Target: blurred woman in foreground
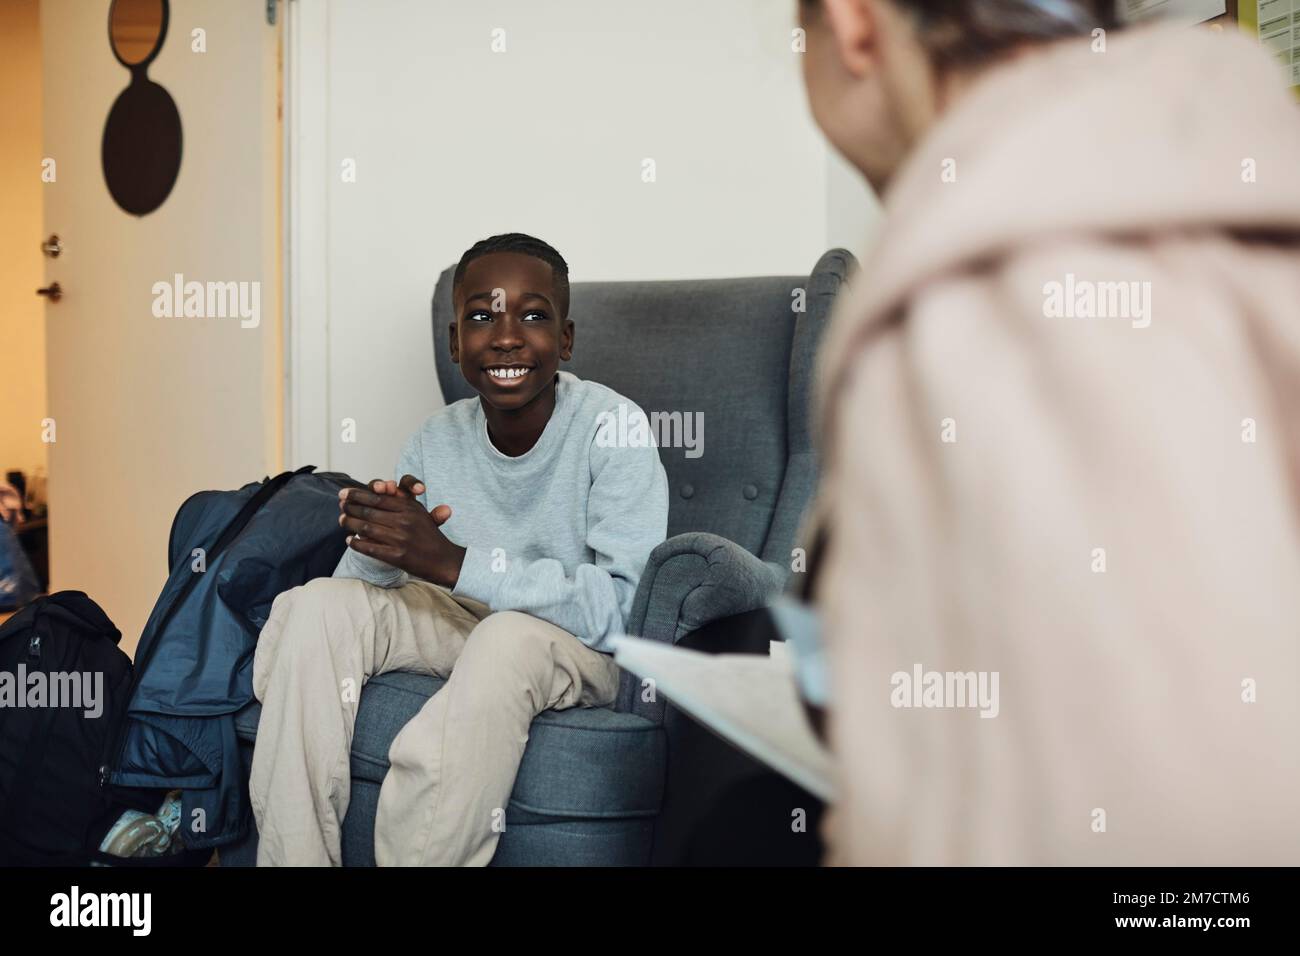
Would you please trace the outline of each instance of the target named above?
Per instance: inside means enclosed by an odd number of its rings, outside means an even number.
[[[1276,864],[1300,862],[1300,207],[1300,114],[1271,58],[1242,36],[1171,24],[1109,31],[1101,5],[1069,0],[804,0],[805,74],[813,115],[830,140],[882,194],[887,222],[824,342],[818,379],[824,482],[808,527],[822,539],[813,590],[824,617],[833,691],[828,733],[840,773],[838,799],[823,829],[833,864]]]

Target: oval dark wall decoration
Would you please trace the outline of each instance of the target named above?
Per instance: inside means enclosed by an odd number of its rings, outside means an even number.
[[[115,57],[130,71],[130,83],[115,100],[107,119],[102,140],[102,166],[108,189],[115,202],[127,212],[141,217],[155,210],[166,200],[178,177],[182,150],[182,129],[178,108],[167,90],[147,77],[147,68],[163,47],[169,20],[169,0],[113,0],[109,13],[109,41]]]

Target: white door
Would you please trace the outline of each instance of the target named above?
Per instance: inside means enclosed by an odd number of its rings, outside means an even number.
[[[110,0],[42,0],[44,154],[55,179],[44,184],[44,232],[59,234],[64,251],[46,262],[46,285],[58,281],[64,297],[46,304],[51,590],[82,589],[101,604],[123,633],[123,648],[131,652],[165,580],[169,525],[180,503],[195,490],[234,487],[280,470],[281,387],[277,239],[279,197],[278,28],[267,23],[265,0],[172,0],[164,44],[146,72],[175,100],[183,131],[179,174],[165,203],[143,217],[124,212],[110,196],[101,164],[101,145],[109,110],[132,77],[109,46]],[[202,314],[185,317],[184,302],[164,302],[160,284],[175,285],[177,276],[220,294],[190,299]],[[244,313],[221,305],[230,288],[246,292]]]

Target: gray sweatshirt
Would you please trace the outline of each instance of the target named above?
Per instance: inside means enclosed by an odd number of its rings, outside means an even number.
[[[636,405],[609,388],[561,371],[557,382],[555,410],[535,446],[519,457],[504,456],[490,441],[479,398],[461,399],[429,417],[402,449],[394,477],[410,474],[424,482],[427,491],[418,497],[426,509],[447,503],[453,516],[441,526],[444,535],[467,550],[454,593],[482,602],[494,610],[522,611],[562,627],[596,650],[607,651],[606,639],[625,630],[640,575],[652,549],[666,538],[668,503],[667,478],[654,444],[609,441],[617,430],[601,426],[625,404],[627,419],[643,414]],[[357,578],[382,587],[399,587],[408,581],[407,573],[348,547],[333,576]]]

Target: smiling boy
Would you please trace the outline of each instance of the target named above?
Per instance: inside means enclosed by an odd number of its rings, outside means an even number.
[[[667,534],[667,481],[656,447],[609,447],[594,440],[604,415],[629,400],[600,385],[558,370],[574,351],[567,264],[551,246],[527,235],[509,234],[482,240],[464,254],[454,274],[450,354],[479,396],[454,403],[430,417],[401,450],[395,479],[344,492],[339,505],[349,547],[334,574],[279,595],[257,645],[253,686],[262,706],[249,794],[259,830],[258,864],[340,865],[340,833],[350,797],[350,749],[361,687],[369,677],[392,670],[415,671],[448,679],[394,738],[376,812],[375,857],[380,865],[482,865],[491,860],[533,718],[544,709],[609,705],[618,691],[619,671],[608,651],[608,638],[624,630],[638,581],[650,552]]]

